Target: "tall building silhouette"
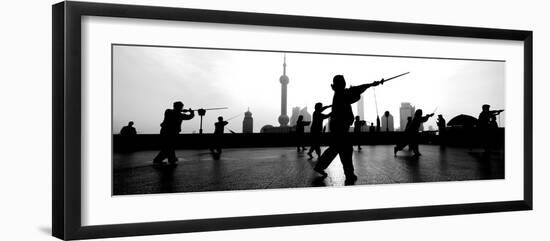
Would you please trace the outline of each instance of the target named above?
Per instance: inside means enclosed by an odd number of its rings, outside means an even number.
[[[244,113],[243,126],[242,133],[253,133],[253,121],[252,114],[249,109]]]
[[[272,125],[267,125],[263,126],[260,130],[261,133],[288,133],[292,131],[292,126],[289,126],[290,117],[287,114],[287,86],[289,82],[289,78],[286,74],[286,55],[284,55],[283,68],[283,73],[280,77],[279,80],[281,84],[281,113],[278,118],[279,126],[275,127]]]
[[[381,130],[379,131],[386,132],[390,132],[394,131],[394,122],[393,115],[390,114],[387,110],[381,118]]]
[[[401,103],[400,112],[400,129],[401,131],[405,131],[405,129],[407,122],[407,117],[414,117],[415,107],[413,106],[408,102],[403,102]]]
[[[285,127],[287,126],[289,122],[289,118],[287,114],[287,86],[289,82],[289,78],[286,74],[286,54],[284,57],[283,70],[283,74],[279,79],[279,80],[281,84],[281,113],[278,119],[278,121],[281,127]]]

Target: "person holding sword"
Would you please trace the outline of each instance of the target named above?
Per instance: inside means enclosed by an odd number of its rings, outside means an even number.
[[[175,164],[178,160],[175,154],[175,145],[176,139],[178,135],[181,131],[181,125],[183,120],[191,120],[194,116],[194,110],[190,109],[184,110],[183,108],[184,104],[180,101],[178,101],[173,103],[173,109],[166,109],[164,113],[164,121],[160,124],[161,128],[160,132],[161,144],[161,149],[157,156],[154,158],[153,163],[155,165],[162,165],[164,159],[168,159],[168,164]],[[183,114],[187,112],[190,114]]]
[[[375,81],[371,83],[346,88],[346,82],[343,75],[334,75],[332,87],[334,93],[332,105],[332,110],[329,123],[330,131],[334,134],[336,138],[322,154],[319,158],[314,170],[324,177],[329,175],[324,171],[338,154],[342,163],[346,179],[346,183],[352,183],[356,181],[357,177],[354,173],[354,168],[352,160],[353,144],[347,140],[350,139],[346,136],[350,127],[354,121],[354,116],[351,105],[359,100],[361,94],[369,88],[382,84],[386,80]]]

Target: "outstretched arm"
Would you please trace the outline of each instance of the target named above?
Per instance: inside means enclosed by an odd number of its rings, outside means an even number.
[[[383,84],[384,80],[384,79],[379,80],[381,81],[375,81],[371,83],[363,84],[358,86],[350,87],[350,90],[354,92],[354,94],[361,94],[367,89],[371,87],[377,86],[378,85]]]
[[[430,117],[434,116],[434,113],[432,113],[427,115],[423,117],[422,118],[422,122],[426,122]]]
[[[193,118],[194,116],[194,111],[190,109],[189,110],[189,114],[185,115],[187,114],[182,114],[183,117],[181,118],[184,120],[189,120]]]
[[[332,105],[327,105],[329,106],[325,106],[321,108],[321,112],[327,109],[332,107]]]

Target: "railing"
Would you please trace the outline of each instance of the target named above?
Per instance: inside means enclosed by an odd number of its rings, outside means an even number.
[[[409,143],[409,134],[402,132],[366,132],[362,133],[348,133],[336,136],[334,133],[324,133],[313,137],[310,133],[301,134],[291,133],[271,133],[225,134],[221,135],[207,134],[181,134],[176,137],[174,144],[176,149],[199,149],[208,148],[218,145],[222,147],[229,148],[264,147],[285,147],[296,146],[300,144],[307,146],[314,142],[324,146],[329,145],[335,142],[347,142],[355,145],[359,144],[364,145],[378,145],[404,143]],[[430,131],[419,133],[419,143],[424,144],[430,144],[455,146],[476,147],[488,145],[498,147],[504,147],[504,128],[498,128],[489,132],[481,133],[477,129],[463,130],[450,130],[441,135],[436,132]],[[113,151],[118,151],[130,149],[135,150],[144,150],[159,149],[162,142],[162,137],[157,134],[144,134],[131,137],[125,137],[115,134],[113,137]]]

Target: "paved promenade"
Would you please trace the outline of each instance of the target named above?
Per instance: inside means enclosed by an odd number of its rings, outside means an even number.
[[[177,151],[179,161],[177,166],[153,167],[151,161],[158,151],[142,151],[126,154],[114,154],[113,163],[114,195],[210,191],[261,189],[346,185],[341,163],[337,157],[327,170],[328,178],[322,179],[312,169],[317,159],[309,160],[306,153],[297,153],[296,148],[284,147],[280,148],[225,149],[219,160],[215,160],[208,150],[185,150]],[[420,145],[422,156],[415,158],[405,151],[399,152],[397,157],[393,157],[393,146],[386,145],[364,146],[360,153],[355,147],[353,160],[358,178],[354,185],[448,181],[454,181],[504,178],[504,151],[493,152],[489,157],[482,155],[482,149],[474,149]]]

